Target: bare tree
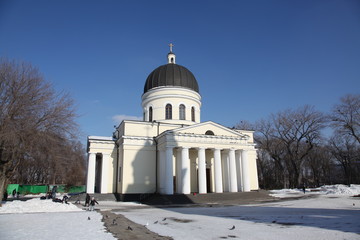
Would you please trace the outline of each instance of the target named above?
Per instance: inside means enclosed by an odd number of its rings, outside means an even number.
[[[303,182],[303,170],[306,156],[310,153],[316,143],[321,140],[320,133],[325,126],[326,120],[322,113],[318,112],[311,106],[306,105],[296,110],[287,110],[271,115],[270,119],[266,121],[263,120],[257,123],[256,129],[257,133],[255,139],[259,146],[261,148],[268,152],[269,155],[274,161],[276,171],[280,171],[283,176],[281,181],[284,183],[284,187],[297,187]]]
[[[258,164],[260,168],[260,172],[263,177],[264,178],[259,180],[270,181],[268,182],[260,182],[262,186],[272,188],[287,187],[287,179],[286,181],[288,175],[286,165],[284,161],[286,151],[284,146],[281,141],[275,137],[275,130],[270,120],[262,120],[256,123],[256,127],[255,141],[257,145],[258,151]]]
[[[42,158],[46,159],[53,155],[54,147],[61,141],[66,141],[75,137],[77,126],[75,122],[76,115],[72,99],[67,94],[57,94],[49,83],[47,83],[37,69],[28,64],[0,59],[0,193],[2,197],[8,179],[17,174],[18,167],[23,163],[27,162],[27,166],[31,166],[31,162],[35,162]],[[43,177],[44,171],[40,174],[38,169],[33,168],[28,171],[37,176],[40,181]],[[50,170],[54,166],[44,164],[40,167]]]
[[[332,112],[330,116],[332,122],[332,126],[336,129],[335,130],[343,135],[351,135],[360,145],[360,94],[354,95],[349,94],[345,96],[340,99],[341,103],[334,106]]]
[[[309,186],[319,187],[323,184],[331,184],[335,181],[337,181],[336,176],[337,171],[334,165],[331,154],[325,146],[319,145],[315,145],[312,151],[306,156],[305,161],[306,167],[303,173],[304,178],[304,182]]]
[[[331,125],[335,130],[333,135],[329,141],[329,149],[336,161],[342,166],[344,177],[344,182],[348,184],[353,183],[360,183],[359,173],[360,174],[360,98],[360,94],[353,95],[349,94],[340,99],[340,104],[335,104],[329,117],[330,119]]]
[[[344,178],[344,183],[348,184],[355,183],[360,183],[360,167],[359,163],[360,159],[360,149],[359,145],[356,140],[349,135],[343,135],[338,133],[330,138],[328,147],[335,160],[340,164],[343,170]]]

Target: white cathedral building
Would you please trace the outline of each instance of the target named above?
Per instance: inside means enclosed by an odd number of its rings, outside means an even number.
[[[258,180],[256,160],[256,151],[253,136],[253,131],[231,129],[211,121],[201,122],[201,98],[198,83],[193,74],[186,68],[175,63],[176,57],[172,50],[172,44],[170,44],[170,51],[167,56],[168,63],[157,68],[150,73],[146,80],[142,97],[143,121],[123,120],[116,129],[112,137],[88,136],[88,148],[87,193],[117,193],[124,199],[129,197],[133,199],[144,194],[158,193],[168,195],[197,193],[201,194],[258,190]]]

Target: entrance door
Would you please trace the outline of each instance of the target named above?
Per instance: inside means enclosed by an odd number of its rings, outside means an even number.
[[[96,157],[95,178],[95,193],[100,193],[101,191],[101,180],[102,164],[102,156],[97,154]]]
[[[210,169],[211,170],[210,168],[206,168],[206,181],[207,193],[210,193],[211,191],[211,173]]]

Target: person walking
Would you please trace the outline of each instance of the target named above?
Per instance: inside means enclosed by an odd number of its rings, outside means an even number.
[[[99,204],[95,199],[93,196],[92,199],[90,201],[89,207],[89,211],[94,211],[95,202],[97,204]]]

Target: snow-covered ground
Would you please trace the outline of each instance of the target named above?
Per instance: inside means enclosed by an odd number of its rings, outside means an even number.
[[[318,195],[345,195],[352,196],[360,194],[360,185],[357,185],[353,184],[349,186],[339,184],[337,185],[325,185],[321,187],[317,188],[305,189],[305,194]],[[272,196],[280,198],[298,197],[304,195],[304,193],[302,189],[282,189],[280,190],[274,190],[270,191]]]
[[[7,202],[0,208],[0,239],[14,239],[29,240],[52,239],[77,239],[81,240],[98,239],[111,240],[115,239],[111,234],[106,232],[103,224],[101,221],[102,215],[97,212],[84,211],[71,203],[69,204],[56,203],[51,200],[42,200],[38,197],[25,201],[16,200]]]
[[[232,238],[256,240],[261,239],[275,240],[320,239],[332,240],[345,239],[360,239],[360,197],[354,199],[353,195],[360,194],[360,185],[353,185],[349,188],[343,185],[325,186],[320,189],[307,189],[306,194],[301,190],[272,190],[273,195],[279,197],[293,197],[306,196],[302,199],[241,206],[223,207],[216,208],[206,207],[195,208],[139,209],[120,213],[133,221],[141,224],[148,225],[149,229],[162,235],[172,236],[176,239],[228,239]]]
[[[293,240],[302,239],[330,240],[345,239],[360,239],[360,197],[351,197],[360,194],[360,185],[353,185],[349,187],[342,185],[335,185],[312,189],[307,189],[305,194],[300,190],[273,190],[272,195],[279,197],[293,197],[306,196],[302,199],[239,206],[223,207],[155,208],[146,208],[134,203],[99,203],[104,208],[117,208],[119,213],[139,224],[147,225],[147,228],[162,235],[171,236],[175,239],[264,239],[275,240],[289,239]],[[6,203],[0,209],[0,239],[44,239],[55,237],[59,239],[114,239],[112,235],[106,232],[99,213],[84,211],[71,204],[54,203],[48,200],[33,199],[25,202],[15,201]]]

